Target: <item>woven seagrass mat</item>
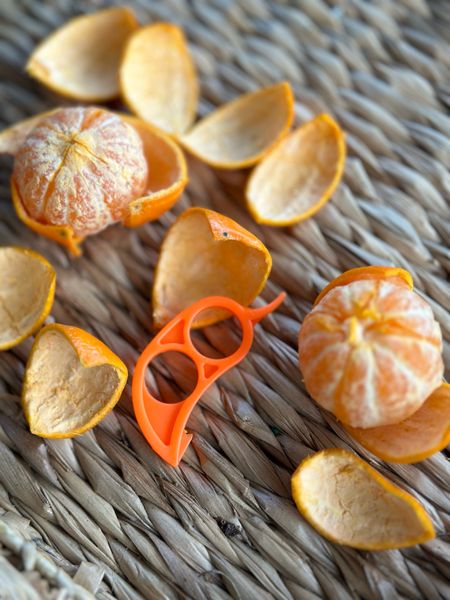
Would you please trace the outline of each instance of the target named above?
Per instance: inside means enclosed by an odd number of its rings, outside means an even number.
[[[137,0],[129,2],[144,23],[154,19],[179,22],[187,32],[202,80],[201,114],[239,94],[285,78],[295,87],[298,123],[321,111],[331,111],[346,129],[349,149],[345,177],[333,199],[316,217],[286,230],[255,226],[241,205],[245,172],[218,172],[191,160],[189,190],[171,213],[156,222],[132,231],[116,226],[85,242],[83,258],[73,260],[64,250],[27,230],[17,219],[11,207],[9,188],[10,160],[0,164],[0,243],[31,246],[46,255],[57,268],[58,280],[53,319],[89,329],[114,349],[131,368],[150,337],[150,288],[159,246],[167,226],[190,204],[206,205],[233,217],[267,243],[275,265],[262,299],[268,301],[284,288],[290,296],[279,310],[257,327],[254,345],[247,359],[221,379],[202,400],[188,423],[196,435],[179,468],[170,468],[153,453],[135,426],[128,389],[116,410],[98,428],[74,440],[46,441],[29,435],[19,405],[22,375],[31,340],[0,357],[0,598],[142,598],[249,599],[450,598],[450,471],[445,452],[417,465],[385,465],[374,459],[349,439],[338,423],[307,398],[297,366],[296,338],[300,323],[320,287],[343,270],[366,264],[394,264],[410,270],[418,290],[430,301],[444,333],[446,364],[450,368],[450,273],[449,134],[450,3],[446,0],[329,0],[270,1],[266,0]],[[401,551],[367,553],[336,546],[323,539],[298,515],[290,499],[289,476],[300,460],[314,450],[334,446],[351,448],[425,504],[439,533],[436,541]],[[25,76],[22,66],[34,45],[52,29],[75,14],[107,5],[102,1],[36,0],[0,1],[0,121],[1,127],[61,102]],[[155,381],[170,394],[186,387],[190,375],[184,363],[176,360],[155,372]],[[229,323],[205,329],[201,343],[225,353],[235,337]]]

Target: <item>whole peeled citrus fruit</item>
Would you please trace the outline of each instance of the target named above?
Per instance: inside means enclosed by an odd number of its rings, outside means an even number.
[[[443,370],[441,330],[428,303],[412,290],[408,282],[400,277],[383,277],[383,267],[369,269],[367,275],[356,269],[354,275],[341,277],[335,287],[331,284],[304,320],[299,337],[299,352],[300,366],[308,392],[320,405],[334,413],[342,422],[353,427],[366,428],[397,423],[413,414],[442,382]]]
[[[41,120],[31,132],[17,152],[14,165],[13,179],[25,210],[32,219],[44,224],[70,226],[76,236],[84,236],[98,232],[110,224],[122,219],[130,202],[142,195],[147,184],[148,170],[141,139],[136,130],[117,115],[95,107],[71,107],[57,110]]]

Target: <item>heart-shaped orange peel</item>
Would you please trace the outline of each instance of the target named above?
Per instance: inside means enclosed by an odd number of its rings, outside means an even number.
[[[385,461],[397,463],[412,463],[422,461],[443,449],[450,443],[450,384],[442,383],[429,397],[425,402],[413,415],[397,424],[366,429],[346,427],[350,435],[373,454]]]
[[[149,124],[135,117],[121,113],[117,115],[135,129],[141,138],[144,154],[148,167],[148,178],[144,194],[128,204],[128,210],[123,217],[123,223],[128,227],[136,227],[148,221],[157,219],[174,205],[181,195],[188,181],[187,167],[184,155],[179,146],[167,135],[157,130]],[[80,245],[84,237],[75,235],[70,225],[54,225],[37,221],[27,213],[15,182],[11,178],[11,190],[13,203],[18,217],[30,228],[39,234],[53,240],[66,247],[76,256],[81,254]],[[15,155],[27,137],[41,120],[49,116],[58,109],[55,109],[22,121],[0,132],[0,152]]]
[[[43,328],[35,339],[26,368],[22,394],[23,407],[31,432],[39,436],[49,438],[66,438],[78,435],[92,428],[111,411],[120,398],[128,376],[127,368],[119,358],[99,340],[85,331],[78,328],[59,324],[52,324]]]
[[[153,291],[153,314],[155,326],[159,328],[163,326],[182,310],[206,296],[228,296],[244,306],[248,306],[262,290],[270,273],[272,261],[269,252],[260,240],[226,216],[204,208],[195,207],[187,210],[179,216],[167,233],[162,245],[155,275]],[[207,313],[202,313],[194,323],[194,327],[202,327],[216,322],[226,317],[221,310],[212,309]]]
[[[338,124],[327,113],[318,116],[289,134],[275,149],[266,155],[250,176],[246,190],[247,204],[250,212],[257,222],[275,226],[287,226],[311,217],[330,199],[341,179],[343,173],[346,153],[345,136]]]
[[[26,67],[29,74],[52,90],[71,99],[86,102],[95,102],[111,100],[120,94],[118,72],[121,58],[127,39],[137,29],[138,24],[132,11],[125,7],[116,7],[77,17],[69,21],[54,32],[39,45],[32,54]]]
[[[423,543],[435,537],[434,527],[430,518],[420,503],[411,495],[392,483],[365,462],[352,453],[342,449],[330,448],[316,453],[306,458],[299,466],[292,477],[292,495],[299,511],[308,522],[324,537],[336,543],[364,550],[384,550],[401,548]]]
[[[285,81],[247,94],[243,95],[219,108],[199,121],[191,130],[181,137],[180,141],[187,150],[199,159],[212,166],[225,169],[232,169],[248,167],[257,163],[285,137],[292,123],[294,115],[294,100],[291,86]]]
[[[16,247],[0,247],[0,350],[6,350],[20,343],[38,329],[42,324],[52,308],[54,298],[56,275],[52,266],[43,256],[29,249]]]
[[[122,94],[127,104],[138,116],[166,133],[177,135],[184,133],[194,121],[197,109],[199,88],[195,67],[182,30],[175,25],[168,23],[155,23],[139,29],[130,38],[126,46],[120,67],[120,82]]]

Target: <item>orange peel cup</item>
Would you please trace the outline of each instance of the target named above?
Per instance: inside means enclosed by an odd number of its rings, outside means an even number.
[[[269,304],[258,309],[246,308],[230,298],[222,296],[210,296],[202,299],[181,312],[165,326],[146,348],[140,357],[136,365],[132,383],[132,393],[135,415],[142,432],[150,445],[157,454],[172,466],[177,467],[193,436],[185,431],[185,426],[194,407],[202,395],[217,378],[237,364],[246,356],[252,344],[254,325],[277,308],[285,298],[286,294],[282,293]],[[174,404],[163,403],[150,394],[145,384],[145,373],[150,362],[160,354],[174,351],[181,352],[188,356],[197,367],[198,377],[196,387],[186,399]],[[191,341],[190,333],[195,317],[204,310],[218,307],[227,310],[239,320],[242,330],[242,341],[238,349],[228,357],[216,359],[206,357],[197,350]]]

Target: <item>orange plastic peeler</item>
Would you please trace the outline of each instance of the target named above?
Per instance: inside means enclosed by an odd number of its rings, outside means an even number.
[[[252,345],[254,325],[277,308],[287,295],[282,292],[276,299],[266,306],[256,309],[244,307],[230,298],[218,296],[207,297],[195,303],[180,313],[158,333],[142,353],[136,365],[132,383],[133,406],[138,423],[145,437],[155,452],[173,467],[178,465],[192,438],[192,434],[186,432],[185,427],[192,410],[202,395],[217,378],[241,361],[245,357]],[[151,395],[145,384],[145,373],[148,366],[155,357],[169,351],[182,352],[192,359],[197,368],[198,376],[196,387],[186,399],[174,404],[163,403]],[[233,314],[240,322],[242,330],[242,339],[240,347],[230,356],[217,359],[206,357],[195,348],[190,338],[190,329],[195,318],[203,309],[222,308]]]

